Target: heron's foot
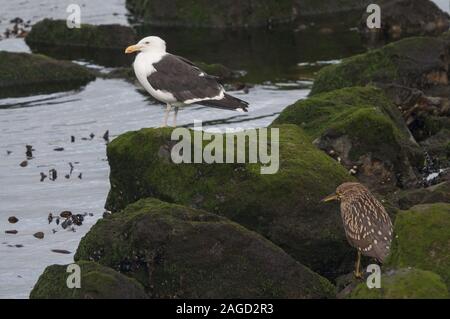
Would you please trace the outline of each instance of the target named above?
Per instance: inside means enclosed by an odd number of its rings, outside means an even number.
[[[355,270],[353,273],[356,279],[362,279],[363,277],[362,271],[361,273],[359,270]]]

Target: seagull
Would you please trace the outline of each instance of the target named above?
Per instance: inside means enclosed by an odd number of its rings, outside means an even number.
[[[166,42],[161,38],[154,36],[149,36],[141,40],[136,44],[126,48],[125,53],[128,54],[135,52],[139,52],[136,57],[133,66],[136,77],[140,83],[150,95],[162,103],[166,104],[166,109],[163,127],[167,126],[168,117],[173,106],[174,110],[174,119],[173,123],[176,127],[176,120],[179,107],[193,104],[197,104],[212,107],[243,112],[247,112],[248,103],[232,96],[226,93],[222,85],[217,82],[217,78],[206,73],[199,68],[192,62],[185,58],[166,52]]]

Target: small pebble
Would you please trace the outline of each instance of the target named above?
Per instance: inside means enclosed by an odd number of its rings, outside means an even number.
[[[18,222],[19,220],[17,217],[13,216],[12,216],[8,218],[8,222],[12,224],[14,224]]]
[[[53,151],[64,151],[64,148],[62,147],[58,147],[53,149],[55,150]]]
[[[26,157],[29,159],[33,158],[33,153],[32,155],[33,149],[34,148],[30,145],[26,145]]]
[[[21,244],[16,244],[15,246],[16,248],[20,248],[25,247]]]
[[[5,233],[8,234],[16,234],[19,232],[16,230],[6,230]]]
[[[24,161],[20,163],[21,168],[22,167],[24,167],[28,166],[28,162],[29,161],[25,160]]]
[[[109,130],[108,130],[104,133],[103,138],[108,144],[109,140]]]
[[[74,143],[75,141],[75,136],[71,136],[71,143]]]
[[[33,236],[38,239],[43,239],[44,237],[44,233],[42,232],[38,232],[33,235]]]
[[[52,249],[51,251],[56,253],[65,254],[71,254],[71,252],[66,250],[56,249]]]
[[[60,213],[60,216],[64,218],[68,218],[72,216],[72,212],[68,211],[64,211]]]

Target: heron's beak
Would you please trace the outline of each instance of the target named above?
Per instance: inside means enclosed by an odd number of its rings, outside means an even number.
[[[136,45],[132,45],[128,47],[127,47],[125,51],[125,54],[129,54],[137,51],[140,51],[141,47],[142,46]]]
[[[338,200],[339,198],[337,194],[334,193],[329,195],[323,199],[322,200],[321,202],[327,202],[335,200]]]

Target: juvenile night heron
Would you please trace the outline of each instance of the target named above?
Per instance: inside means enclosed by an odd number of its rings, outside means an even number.
[[[393,234],[393,227],[390,218],[382,204],[375,198],[367,188],[359,183],[349,182],[338,186],[335,193],[328,196],[321,201],[325,202],[335,200],[340,201],[341,214],[347,239],[351,246],[357,248],[357,258],[354,276],[361,279],[360,264],[361,254],[367,256],[375,258],[382,263],[389,252]]]

